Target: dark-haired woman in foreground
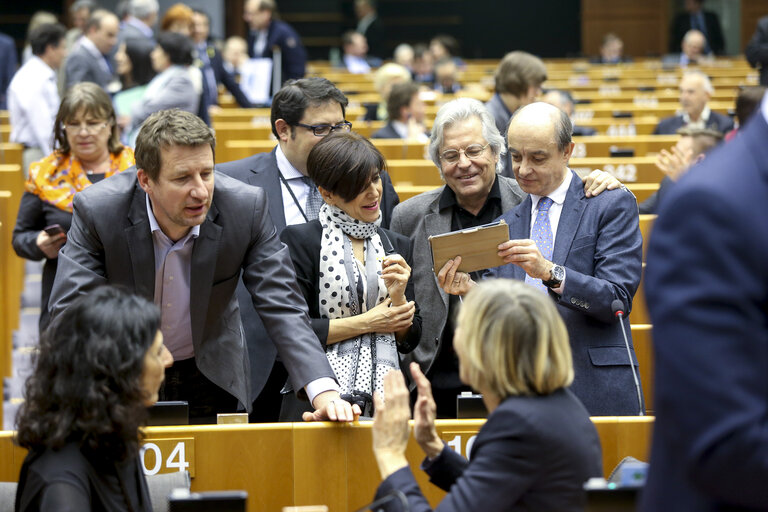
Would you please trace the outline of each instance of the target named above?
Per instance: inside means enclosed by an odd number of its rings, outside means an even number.
[[[384,157],[367,139],[355,133],[329,134],[310,151],[307,162],[309,176],[317,186],[324,201],[317,219],[304,224],[288,226],[280,236],[289,248],[299,284],[308,305],[312,327],[323,345],[343,395],[352,395],[366,416],[372,413],[372,391],[382,389],[383,376],[391,369],[400,369],[398,353],[408,353],[417,346],[421,332],[421,320],[415,304],[411,272],[411,251],[409,238],[380,227],[382,188],[381,173],[385,166]],[[293,394],[285,394],[280,419],[298,421],[311,410],[308,404],[299,402]]]
[[[101,287],[80,298],[56,318],[42,335],[34,372],[26,383],[25,400],[18,415],[16,442],[29,451],[21,470],[16,500],[16,511],[123,511],[140,512],[152,510],[146,483],[139,458],[139,427],[147,420],[146,408],[157,401],[165,370],[173,361],[160,332],[160,314],[156,306],[147,300],[110,287]]]
[[[444,444],[435,428],[436,409],[429,382],[415,363],[411,363],[411,373],[417,385],[418,396],[414,409],[414,437],[427,456],[422,466],[434,484],[449,492],[438,507],[438,511],[559,511],[583,511],[585,503],[583,485],[589,478],[602,476],[600,441],[584,405],[567,389],[573,379],[571,352],[566,328],[552,301],[538,290],[521,282],[499,279],[480,282],[465,297],[458,316],[454,340],[461,380],[482,394],[490,415],[476,437],[469,462]],[[409,394],[401,374],[393,372],[386,376],[384,384],[385,402],[377,395],[373,432],[373,448],[383,480],[377,492],[377,499],[397,489],[405,493],[412,512],[425,512],[431,509],[421,492],[404,456],[409,436]]]

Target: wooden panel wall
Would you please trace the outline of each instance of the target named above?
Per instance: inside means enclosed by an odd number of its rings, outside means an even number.
[[[624,0],[620,2],[613,0],[582,0],[581,20],[582,24],[582,50],[585,55],[598,55],[602,37],[609,32],[616,32],[624,40],[624,53],[629,56],[640,57],[665,54],[667,49],[669,33],[669,6],[667,0]]]
[[[768,3],[764,0],[741,0],[741,40],[740,51],[743,52],[746,45],[747,45],[755,31],[758,19],[764,16],[768,15]]]

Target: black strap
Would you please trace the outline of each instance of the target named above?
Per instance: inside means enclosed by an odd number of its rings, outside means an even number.
[[[281,171],[278,168],[278,174],[281,181],[284,184],[293,200],[295,204],[304,218],[306,222],[310,222],[305,212],[295,195],[287,181],[284,177]]]

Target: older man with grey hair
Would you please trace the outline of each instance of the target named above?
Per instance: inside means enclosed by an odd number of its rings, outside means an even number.
[[[661,120],[655,129],[653,134],[664,134],[669,135],[676,134],[679,129],[683,127],[694,129],[712,129],[724,134],[733,129],[734,125],[730,117],[711,110],[708,103],[714,91],[710,78],[703,72],[698,70],[689,70],[684,73],[680,81],[680,98],[681,110],[678,114]]]
[[[446,185],[407,200],[395,208],[390,229],[412,238],[414,260],[412,273],[417,300],[423,311],[422,338],[416,350],[404,358],[408,361],[417,361],[431,381],[439,418],[456,417],[456,395],[470,389],[461,383],[458,374],[458,364],[453,348],[453,317],[460,300],[439,288],[434,271],[428,237],[490,223],[520,203],[526,196],[515,180],[498,174],[501,167],[500,158],[506,151],[504,141],[491,115],[482,103],[474,99],[462,98],[447,103],[439,110],[435,120],[429,146],[429,153]],[[585,192],[587,196],[597,195],[607,188],[617,188],[620,184],[610,175],[597,170],[585,180]]]

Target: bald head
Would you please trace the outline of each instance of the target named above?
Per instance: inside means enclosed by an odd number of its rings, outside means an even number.
[[[555,106],[540,101],[521,108],[513,114],[507,132],[509,152],[512,162],[513,171],[520,187],[527,193],[542,196],[550,194],[562,184],[568,172],[568,163],[574,146],[571,141],[572,125],[567,114]]]
[[[687,31],[681,43],[681,50],[691,61],[695,62],[701,58],[704,54],[704,51],[706,47],[706,39],[703,33],[696,29]]]

